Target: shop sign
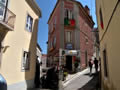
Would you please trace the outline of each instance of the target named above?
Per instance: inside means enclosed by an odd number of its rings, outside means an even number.
[[[77,55],[77,50],[67,50],[66,53],[66,55]]]
[[[72,49],[73,48],[72,44],[66,44],[66,49]]]

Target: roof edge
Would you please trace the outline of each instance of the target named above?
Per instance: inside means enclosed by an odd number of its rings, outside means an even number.
[[[25,0],[34,11],[39,17],[40,19],[42,16],[41,9],[39,7],[35,1],[36,0]]]
[[[81,3],[75,0],[75,1],[72,2],[76,2],[81,8],[81,10],[82,8],[84,12],[89,19],[92,23],[94,25],[95,24],[91,16],[87,13],[85,9]]]
[[[53,13],[51,13],[47,23],[48,24],[56,8],[60,0],[57,0],[56,6],[55,4],[53,11],[51,12]]]
[[[37,42],[37,46],[42,53],[42,50],[39,44]]]

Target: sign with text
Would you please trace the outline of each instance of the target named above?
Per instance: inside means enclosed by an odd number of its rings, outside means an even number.
[[[74,46],[70,43],[68,44],[66,44],[66,49],[72,49],[73,47]]]

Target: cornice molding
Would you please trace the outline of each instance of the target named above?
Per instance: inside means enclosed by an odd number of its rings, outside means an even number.
[[[36,0],[25,0],[33,10],[39,17],[40,19],[42,16],[42,15],[41,11],[39,7],[35,1]]]

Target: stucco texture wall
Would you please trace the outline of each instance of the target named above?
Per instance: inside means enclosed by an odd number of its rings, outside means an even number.
[[[2,62],[1,66],[0,71],[7,81],[8,85],[9,85],[26,80],[29,80],[34,78],[35,66],[35,62],[36,58],[35,53],[36,55],[36,51],[37,33],[37,29],[38,17],[26,2],[25,0],[10,0],[9,5],[9,9],[16,15],[15,24],[14,30],[7,33],[3,42],[3,46],[8,46],[8,47],[5,52],[3,52],[2,58]],[[22,60],[23,56],[23,53],[24,49],[26,51],[30,51],[30,70],[26,72],[22,72],[21,69]],[[33,32],[28,32],[25,27],[26,23],[27,14],[29,14],[33,19]]]
[[[120,5],[120,1],[118,4],[115,10],[114,11],[114,13],[112,17],[113,9],[114,9],[116,4],[117,2],[117,0],[114,0],[108,3],[107,1],[109,0],[107,0],[101,1],[97,0],[96,4],[97,6],[98,25],[99,29],[100,41],[100,48],[101,62],[102,68],[101,66],[102,74],[102,86],[103,90],[120,90],[120,80],[119,75],[120,77],[120,71],[118,70],[120,67],[119,62],[120,64],[120,57],[119,52],[120,54],[120,49],[119,45],[120,47],[119,37],[120,33],[119,29],[120,27],[119,22],[120,24],[120,16],[119,18],[120,11],[119,13]],[[104,68],[105,70],[104,66],[103,51],[105,48],[107,52],[107,63],[108,77],[105,77],[104,72]],[[104,23],[104,27],[105,25],[104,29],[101,29],[100,23],[100,19],[99,12],[100,7],[102,7],[102,12],[104,16],[103,15]],[[111,20],[110,22],[110,18],[112,16]],[[108,28],[105,27],[109,26],[108,27]],[[107,10],[109,11],[106,11]]]

